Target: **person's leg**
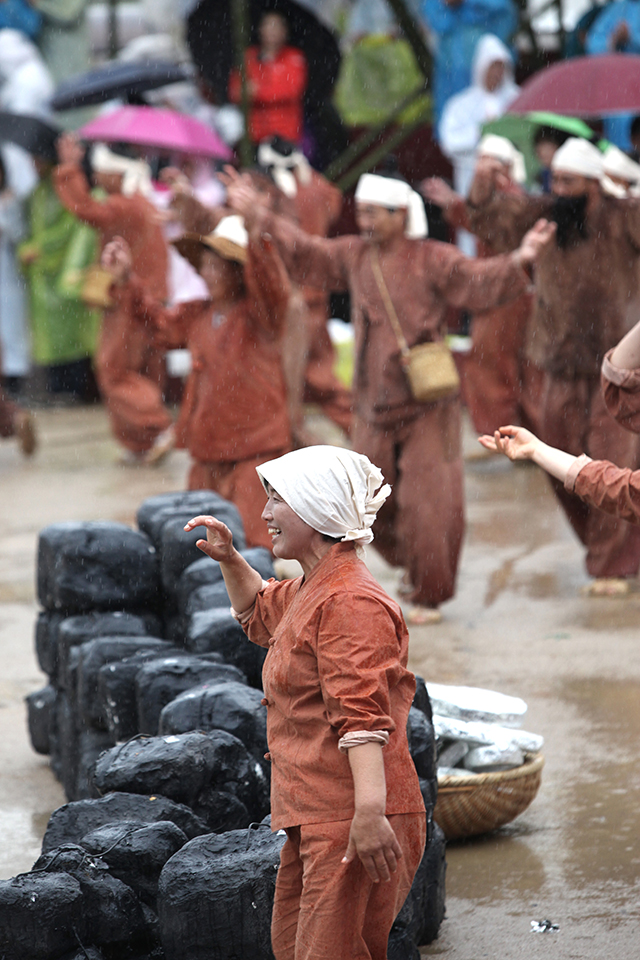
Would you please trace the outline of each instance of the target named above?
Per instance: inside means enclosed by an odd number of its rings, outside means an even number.
[[[399,551],[403,554],[413,588],[412,602],[421,607],[434,608],[453,596],[464,529],[463,464],[461,454],[459,401],[455,399],[429,405],[421,416],[406,426],[399,454],[396,487],[397,512],[396,525]]]
[[[426,834],[426,818],[424,814],[408,814],[388,817],[404,853],[388,883],[372,883],[358,858],[346,865],[341,862],[347,848],[350,820],[300,826],[299,856],[302,864],[302,889],[299,899],[294,960],[386,960],[388,939],[392,925],[407,896],[423,854]],[[289,944],[295,915],[294,895],[289,898],[288,915],[290,919],[287,940]],[[276,955],[276,960],[290,960],[291,952]],[[279,906],[277,916],[280,924],[284,909]]]
[[[287,839],[281,853],[280,863],[277,876],[271,930],[272,947],[276,960],[295,960],[296,941],[302,889],[302,862],[300,858],[300,827],[287,828]]]

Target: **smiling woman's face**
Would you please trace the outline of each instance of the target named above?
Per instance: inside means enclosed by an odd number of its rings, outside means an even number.
[[[268,499],[262,514],[262,519],[268,523],[268,529],[272,539],[272,547],[274,555],[282,559],[295,559],[301,561],[306,557],[313,543],[319,535],[311,526],[301,519],[270,485],[268,485]]]

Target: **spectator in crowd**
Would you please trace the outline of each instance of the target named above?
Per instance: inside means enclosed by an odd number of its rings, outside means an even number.
[[[513,62],[510,52],[498,37],[487,33],[478,42],[474,55],[472,71],[472,85],[449,99],[444,106],[438,128],[438,137],[441,148],[454,165],[454,187],[459,194],[466,196],[472,181],[475,167],[476,149],[481,137],[483,124],[500,117],[516,97],[519,89],[513,80]],[[475,242],[466,231],[458,231],[458,247],[468,255],[475,255]]]
[[[259,26],[259,45],[247,48],[245,64],[250,107],[249,116],[249,131],[251,139],[256,144],[276,133],[298,145],[302,140],[304,123],[303,98],[307,83],[307,65],[303,52],[297,48],[287,45],[288,25],[283,15],[272,10],[263,14]],[[234,70],[230,78],[229,95],[232,102],[239,103],[241,99],[241,84],[239,72]]]
[[[87,14],[87,9],[92,0],[30,0],[41,16],[42,24],[38,38],[38,45],[44,59],[56,83],[74,75],[83,73],[89,69],[91,60]],[[74,119],[78,124],[78,116],[76,112]]]
[[[0,4],[0,30],[8,28],[19,31],[32,40],[36,40],[41,29],[42,19],[40,12],[36,9],[37,3],[29,0],[3,0]]]
[[[516,5],[510,0],[422,0],[422,14],[428,28],[433,35],[435,48],[433,84],[434,106],[434,125],[439,123],[446,101],[469,86],[472,81],[472,64],[477,43],[488,32],[508,44],[516,30],[518,21]]]
[[[640,4],[635,0],[620,0],[606,6],[598,16],[588,33],[585,51],[589,54],[602,54],[614,52],[640,54]],[[633,117],[630,113],[606,116],[604,120],[604,137],[625,151],[631,149],[630,130]]]
[[[48,390],[53,394],[69,394],[81,397],[85,394],[89,359],[95,352],[100,313],[89,308],[82,299],[82,271],[91,264],[97,251],[97,242],[94,232],[64,208],[54,189],[52,179],[53,161],[47,156],[35,156],[35,163],[39,179],[36,187],[27,202],[27,236],[17,251],[27,280],[33,362],[45,370]]]
[[[33,43],[20,31],[12,29],[0,30],[0,110],[12,113],[29,115],[47,119],[50,113],[50,102],[54,88],[53,80],[41,55]],[[10,143],[4,143],[0,150],[5,167],[8,185],[20,199],[26,199],[38,183],[38,176],[31,158],[22,148]]]
[[[4,387],[12,394],[17,395],[30,368],[30,349],[25,298],[25,279],[19,270],[16,255],[16,246],[23,239],[25,229],[22,205],[7,184],[4,167],[0,156],[0,342],[1,370]]]

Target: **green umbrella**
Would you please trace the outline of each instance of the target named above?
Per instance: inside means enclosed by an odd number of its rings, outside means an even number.
[[[524,115],[506,114],[498,119],[483,125],[483,134],[490,133],[508,138],[520,151],[524,157],[528,182],[532,183],[541,166],[534,152],[533,141],[536,130],[542,126],[548,126],[565,132],[573,136],[593,140],[595,134],[590,126],[580,119],[543,111],[535,111]],[[603,149],[607,145],[604,141],[597,144]]]

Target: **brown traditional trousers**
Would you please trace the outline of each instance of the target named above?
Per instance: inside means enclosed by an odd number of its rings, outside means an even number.
[[[340,863],[346,852],[351,820],[304,825],[287,829],[287,840],[283,849],[277,879],[272,925],[272,945],[276,960],[386,960],[389,931],[407,896],[424,850],[426,834],[426,818],[424,814],[400,814],[387,817],[404,852],[389,883],[372,883],[357,856],[347,865]]]
[[[464,530],[463,491],[463,465],[460,443],[460,403],[455,399],[427,405],[419,417],[383,428],[356,417],[353,433],[354,447],[379,467],[392,488],[392,493],[378,513],[373,527],[374,545],[389,564],[406,568],[415,591],[416,602],[431,606],[445,601],[454,595],[456,574]]]

